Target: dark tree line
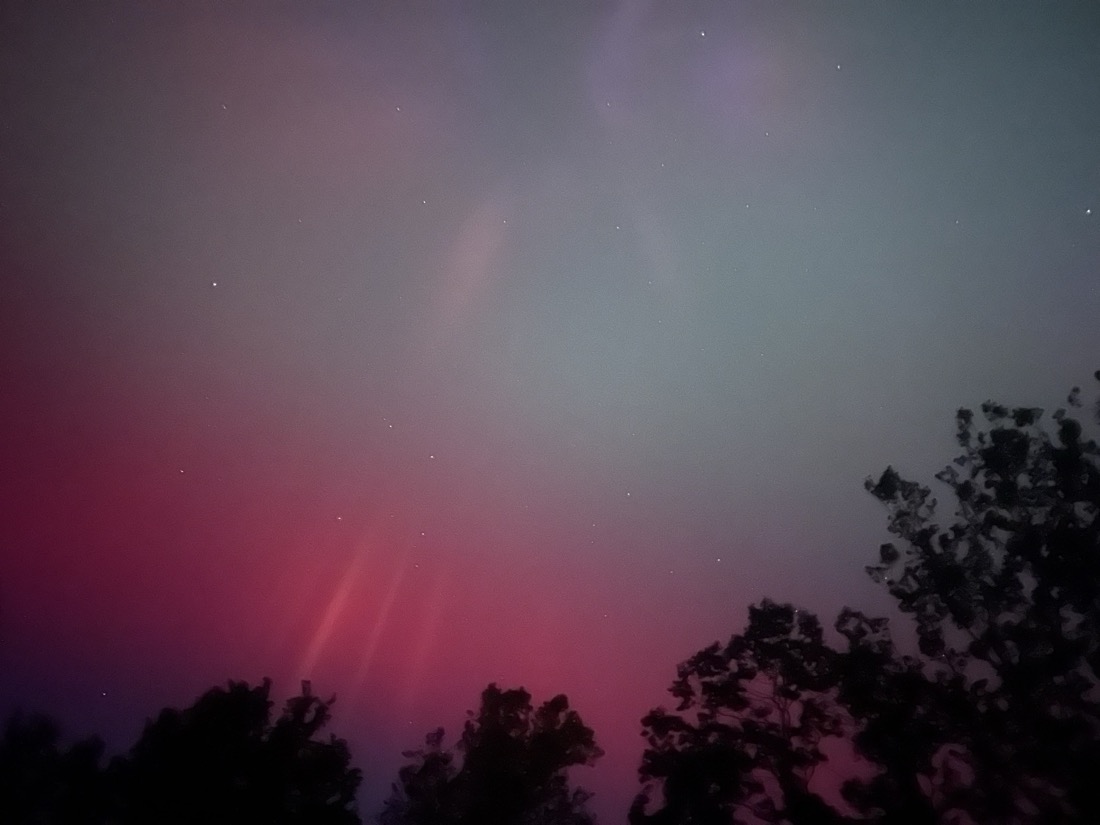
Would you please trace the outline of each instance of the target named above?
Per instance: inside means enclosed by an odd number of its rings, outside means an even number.
[[[350,764],[350,754],[344,740],[318,735],[329,721],[332,702],[319,700],[304,684],[302,694],[288,701],[278,719],[272,720],[271,682],[266,680],[256,688],[242,682],[211,689],[185,710],[164,709],[146,728],[130,751],[102,766],[103,742],[93,738],[67,748],[60,746],[57,727],[45,717],[16,715],[8,721],[0,746],[0,822],[33,825],[110,823],[114,825],[180,825],[198,823],[306,825],[353,825],[359,822],[354,798],[362,776]]]
[[[95,737],[64,748],[56,725],[46,717],[17,715],[9,719],[0,740],[0,824],[15,825],[360,825],[354,797],[361,780],[344,739],[320,735],[330,719],[333,700],[320,701],[304,682],[302,694],[289,700],[278,718],[272,721],[271,682],[254,687],[239,681],[208,691],[185,710],[166,709],[150,721],[130,751],[103,764],[104,743]],[[561,694],[533,708],[530,694],[522,689],[504,690],[492,684],[482,694],[479,712],[471,712],[456,747],[444,749],[442,728],[428,735],[424,749],[405,753],[413,762],[402,768],[379,820],[383,824],[428,823],[443,825],[593,825],[586,791],[571,786],[567,773],[571,766],[591,764],[602,755],[592,733]]]
[[[404,754],[413,761],[400,770],[398,780],[380,818],[381,825],[563,825],[595,825],[586,807],[590,794],[570,786],[567,770],[574,765],[592,765],[602,754],[593,733],[569,707],[566,695],[556,696],[535,709],[526,690],[502,690],[491,684],[482,694],[479,714],[471,714],[455,749],[443,750],[444,729],[440,728],[426,736],[424,749]]]
[[[1045,418],[1042,410],[985,403],[979,417],[964,408],[957,413],[958,456],[936,476],[954,511],[945,519],[930,487],[905,479],[890,467],[865,488],[886,507],[891,541],[866,572],[887,590],[915,629],[916,650],[895,646],[888,622],[845,607],[833,624],[839,644],[830,644],[819,618],[804,610],[766,599],[750,607],[746,628],[724,644],[714,643],[680,664],[670,691],[676,706],[655,708],[641,720],[646,744],[639,772],[642,787],[629,813],[630,825],[731,825],[738,823],[929,825],[944,823],[1097,823],[1100,816],[1100,450],[1087,429],[1100,421],[1100,402],[1080,421],[1082,401],[1075,387],[1063,408]],[[96,825],[259,823],[350,825],[361,822],[354,800],[361,777],[342,738],[322,735],[333,706],[303,689],[274,720],[267,681],[255,688],[241,682],[210,690],[185,710],[166,709],[149,722],[132,750],[105,763],[103,743],[93,738],[64,748],[54,723],[42,716],[13,716],[0,738],[0,823]],[[443,728],[429,734],[422,749],[408,752],[378,825],[593,825],[588,793],[570,783],[569,768],[593,764],[602,754],[593,734],[561,694],[535,707],[527,691],[488,686],[452,748],[445,747]],[[838,801],[814,775],[841,740],[867,767],[843,781]],[[834,774],[851,766],[840,760],[828,767]]]
[[[681,664],[670,692],[678,702],[674,709],[657,708],[642,720],[648,746],[639,772],[644,786],[630,813],[632,825],[871,822],[888,823],[1100,823],[1100,448],[1077,417],[1084,406],[1075,387],[1063,408],[1044,420],[1043,410],[985,403],[979,417],[964,408],[957,413],[958,457],[935,477],[947,492],[954,512],[945,519],[931,488],[903,478],[891,468],[865,486],[887,509],[889,530],[897,541],[881,546],[879,562],[866,569],[914,622],[918,650],[904,654],[895,647],[887,621],[845,607],[834,624],[842,646],[830,646],[815,615],[766,600],[750,608],[747,628],[723,645],[715,643]],[[848,811],[829,805],[810,787],[814,771],[824,760],[822,742],[843,737],[874,770],[870,779],[849,778],[842,789]],[[1099,403],[1084,418],[1090,426],[1100,422]]]

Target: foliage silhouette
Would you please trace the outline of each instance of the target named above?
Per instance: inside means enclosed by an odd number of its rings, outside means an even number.
[[[17,713],[7,721],[0,744],[0,823],[56,823],[60,825],[90,825],[103,822],[106,816],[108,801],[101,762],[104,746],[101,740],[94,738],[78,742],[66,750],[59,745],[59,729],[53,721],[42,715],[26,716]]]
[[[316,737],[329,720],[333,700],[323,701],[312,695],[306,682],[301,695],[289,700],[278,720],[271,721],[270,679],[260,686],[251,688],[245,682],[232,682],[225,688],[213,688],[184,710],[165,709],[152,721],[126,757],[115,760],[110,767],[116,790],[117,823],[180,823],[277,823],[311,825],[356,825],[360,821],[355,809],[355,794],[362,776],[351,766],[346,742],[331,735],[325,741]]]
[[[945,527],[936,522],[938,503],[928,487],[903,479],[891,468],[865,486],[888,508],[890,532],[902,543],[882,546],[880,563],[867,568],[873,579],[884,583],[902,611],[914,617],[925,671],[954,699],[943,715],[953,739],[956,768],[972,776],[953,792],[955,804],[980,820],[1011,819],[1075,822],[1100,820],[1100,627],[1100,448],[1078,419],[1059,408],[1044,427],[1043,410],[986,403],[981,407],[984,428],[966,408],[957,413],[957,439],[963,453],[935,477],[949,489],[956,504],[953,521]],[[1066,401],[1070,410],[1082,410],[1080,389],[1074,387]],[[1092,412],[1093,423],[1100,422],[1100,404]]]
[[[589,825],[595,821],[586,809],[590,795],[582,789],[571,788],[567,771],[572,766],[593,764],[602,754],[593,733],[569,707],[567,697],[561,694],[533,709],[530,693],[522,689],[502,690],[492,683],[483,691],[478,714],[470,713],[459,742],[451,751],[443,748],[444,729],[440,728],[427,735],[424,748],[404,754],[413,761],[402,768],[380,818],[382,825]]]
[[[847,646],[836,650],[825,644],[816,618],[769,600],[751,608],[747,629],[723,646],[713,645],[682,664],[670,691],[680,702],[675,711],[657,708],[642,720],[648,745],[639,772],[644,786],[631,811],[632,823],[829,822],[843,818],[809,790],[809,775],[824,758],[819,745],[828,737],[846,735],[858,753],[876,768],[875,776],[846,781],[842,795],[864,821],[899,823],[972,822],[1100,822],[1100,603],[1100,448],[1081,422],[1060,408],[1045,427],[1042,410],[985,403],[981,428],[970,409],[957,412],[957,440],[963,452],[936,477],[956,501],[953,520],[941,527],[930,488],[904,479],[891,467],[865,488],[888,507],[888,529],[899,541],[881,546],[879,563],[867,569],[914,621],[919,653],[905,656],[893,646],[887,622],[845,607],[834,625]],[[1066,400],[1071,409],[1083,408],[1078,388]],[[1100,423],[1100,403],[1090,417]]]
[[[956,685],[930,678],[918,657],[899,655],[895,648],[885,619],[870,617],[845,607],[836,621],[836,629],[848,642],[847,650],[838,657],[837,698],[851,720],[852,742],[858,754],[878,767],[878,773],[869,780],[850,780],[843,785],[843,797],[870,820],[899,825],[927,825],[941,821],[952,805],[961,775],[956,770],[953,750],[944,747],[943,740],[952,723],[946,712],[959,705]]]
[[[711,645],[680,665],[670,692],[680,701],[674,713],[659,707],[642,720],[648,744],[640,770],[644,785],[630,812],[631,823],[730,823],[743,815],[770,822],[826,823],[838,817],[808,786],[815,768],[826,758],[819,747],[826,737],[841,735],[845,717],[836,704],[837,654],[824,644],[822,628],[813,614],[767,600],[749,608],[749,622],[744,634],[734,635],[726,646]],[[647,813],[660,789],[663,803],[655,813]]]

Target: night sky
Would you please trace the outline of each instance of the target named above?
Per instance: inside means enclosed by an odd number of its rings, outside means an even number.
[[[1100,14],[1095,3],[605,2],[47,3],[0,1],[0,712],[20,705],[53,713],[71,737],[101,732],[114,751],[131,745],[145,718],[227,680],[273,678],[280,702],[309,677],[319,694],[338,694],[334,724],[364,770],[363,813],[373,813],[408,749],[441,724],[453,735],[487,683],[528,687],[539,701],[565,691],[608,753],[597,769],[577,772],[605,821],[621,821],[637,786],[641,715],[663,701],[677,661],[743,627],[746,605],[767,595],[818,611],[827,624],[844,604],[883,614],[890,601],[861,571],[874,560],[886,519],[861,482],[889,465],[924,480],[953,456],[954,410],[989,399],[1053,407],[1100,366]]]

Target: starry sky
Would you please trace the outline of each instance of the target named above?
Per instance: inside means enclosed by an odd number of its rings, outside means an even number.
[[[72,737],[101,732],[115,751],[131,744],[145,718],[227,680],[272,677],[281,698],[309,677],[319,693],[338,695],[334,725],[364,769],[363,812],[373,813],[407,750],[438,724],[454,734],[488,682],[569,696],[608,753],[597,768],[578,772],[605,821],[620,821],[635,790],[641,715],[663,701],[677,661],[742,627],[746,605],[766,595],[833,616],[845,604],[882,614],[889,601],[862,573],[884,534],[884,515],[861,484],[889,464],[925,480],[952,456],[954,410],[990,399],[1052,407],[1100,365],[1100,11],[1090,2],[610,2],[40,3],[0,2],[0,446],[0,710],[29,706],[55,714]]]

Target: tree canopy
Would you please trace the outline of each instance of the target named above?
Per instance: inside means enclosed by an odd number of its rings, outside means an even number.
[[[347,743],[331,735],[325,740],[318,735],[328,723],[333,700],[323,701],[310,693],[306,682],[302,694],[289,700],[279,718],[271,720],[270,680],[257,687],[238,681],[206,691],[193,705],[182,710],[167,708],[147,724],[131,751],[102,766],[103,742],[93,738],[65,748],[60,745],[57,725],[46,717],[15,715],[9,720],[0,743],[0,822],[16,825],[162,825],[204,823],[232,825],[359,825],[355,802],[361,772],[351,767]]]
[[[865,487],[888,508],[888,529],[897,541],[881,546],[879,562],[866,568],[914,622],[917,651],[902,654],[891,638],[888,622],[845,607],[835,622],[843,646],[827,645],[815,616],[768,600],[750,608],[747,628],[724,645],[714,644],[681,664],[670,692],[679,701],[675,709],[656,708],[643,721],[647,746],[639,772],[644,786],[631,812],[633,823],[828,822],[850,817],[889,823],[978,822],[1100,822],[1100,595],[1100,449],[1088,429],[1100,420],[1100,404],[1081,422],[1081,390],[1073,388],[1064,407],[1045,420],[1043,410],[986,402],[978,415],[964,408],[956,415],[959,455],[936,476],[955,506],[945,522],[931,489],[888,469]],[[842,788],[847,811],[828,805],[809,788],[812,772],[823,760],[822,741],[843,735],[874,770],[870,778],[851,777]]]
[[[843,719],[835,704],[834,654],[823,642],[822,628],[814,615],[766,600],[749,609],[749,626],[723,647],[715,643],[681,664],[670,692],[679,702],[674,713],[658,707],[643,719],[648,745],[640,770],[645,786],[632,808],[632,823],[729,823],[741,812],[771,821],[779,817],[800,821],[825,822],[829,809],[808,787],[815,768],[825,759],[819,745],[825,737],[839,735]],[[645,813],[657,786],[663,790],[664,804],[656,814]]]
[[[427,735],[424,748],[404,755],[414,761],[403,767],[380,819],[382,825],[590,825],[595,821],[587,809],[588,792],[571,786],[567,772],[572,766],[591,765],[602,755],[591,730],[569,706],[566,695],[558,695],[534,709],[530,694],[523,688],[503,690],[492,684],[482,693],[479,712],[470,714],[456,747],[443,749],[444,730],[440,728]]]
[[[346,742],[333,736],[323,739],[317,736],[330,720],[332,700],[324,701],[312,695],[306,682],[302,694],[289,700],[279,718],[271,720],[270,680],[266,680],[254,688],[243,682],[232,682],[225,688],[213,688],[184,710],[165,709],[146,729],[129,753],[111,765],[120,799],[119,821],[123,823],[284,823],[354,825],[359,822],[354,797],[362,776],[352,767]]]
[[[41,714],[15,714],[6,723],[0,743],[0,823],[65,823],[69,825],[90,825],[103,822],[108,809],[107,791],[103,779],[101,760],[104,752],[104,743],[97,738],[88,739],[66,748],[60,744],[60,733],[56,723]]]
[[[1100,673],[1100,449],[1087,428],[1100,420],[1100,405],[1082,423],[1074,414],[1084,408],[1077,387],[1046,422],[1042,409],[987,403],[981,406],[982,426],[971,410],[960,409],[956,418],[960,455],[936,476],[954,501],[953,519],[944,526],[937,521],[938,502],[928,487],[904,479],[890,467],[876,480],[868,480],[867,489],[887,506],[890,532],[901,542],[882,545],[879,563],[867,568],[872,577],[885,584],[902,612],[914,618],[924,670],[957,697],[949,717],[958,760],[973,777],[970,791],[956,795],[960,806],[984,817],[1043,817],[1043,821],[1100,821],[1100,705],[1097,693]]]

